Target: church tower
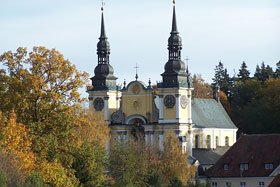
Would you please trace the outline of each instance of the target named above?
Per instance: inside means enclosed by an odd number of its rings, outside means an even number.
[[[95,75],[91,78],[92,82],[92,87],[88,88],[87,92],[89,93],[89,100],[90,110],[94,112],[98,116],[105,119],[105,121],[110,121],[110,115],[114,112],[119,108],[119,101],[118,90],[116,85],[116,81],[117,77],[114,76],[114,72],[113,68],[110,64],[110,45],[107,38],[105,30],[104,16],[103,12],[103,8],[102,6],[101,25],[101,32],[97,46],[98,63],[94,71]]]
[[[166,127],[167,125],[170,131],[174,130],[176,134],[181,140],[183,151],[187,151],[186,148],[187,146],[191,155],[192,149],[192,130],[191,103],[192,99],[191,97],[191,93],[193,89],[191,83],[188,72],[186,69],[185,64],[181,59],[182,41],[181,37],[179,35],[176,17],[175,2],[174,0],[173,12],[172,27],[169,39],[168,40],[168,47],[169,57],[167,62],[164,67],[165,72],[161,74],[163,80],[157,85],[159,93],[159,124]]]
[[[171,134],[175,134],[178,137],[183,153],[188,151],[191,156],[194,147],[194,156],[196,148],[215,148],[218,146],[230,146],[236,141],[236,128],[226,113],[221,104],[213,99],[195,98],[192,99],[192,83],[188,69],[181,58],[182,42],[177,26],[175,0],[174,1],[172,23],[172,27],[168,41],[168,60],[165,64],[161,82],[156,85],[152,85],[150,80],[147,85],[138,79],[137,66],[136,67],[136,79],[128,83],[124,82],[122,88],[116,86],[117,77],[115,77],[113,68],[110,64],[110,46],[105,31],[104,15],[102,7],[101,24],[101,32],[97,46],[98,63],[94,71],[94,75],[91,79],[93,85],[87,91],[89,95],[89,109],[97,116],[99,121],[106,121],[110,130],[110,134],[113,141],[123,142],[129,139],[131,139],[159,149],[164,150],[163,142],[166,137]]]

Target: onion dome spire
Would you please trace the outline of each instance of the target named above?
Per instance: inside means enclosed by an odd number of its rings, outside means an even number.
[[[108,41],[106,40],[108,39],[106,35],[105,29],[104,16],[103,12],[102,10],[101,21],[101,35],[100,33],[99,41],[97,45],[98,62],[98,64],[109,64],[110,47],[110,45]]]
[[[102,10],[101,19],[101,31],[99,39],[99,41],[97,45],[98,65],[96,67],[94,71],[95,76],[91,78],[93,87],[92,91],[97,90],[115,90],[116,88],[116,81],[117,77],[114,76],[114,71],[113,67],[109,64],[110,46],[110,45],[107,39],[108,39],[106,35],[105,28],[104,16],[103,11],[104,11],[103,4],[101,10]]]
[[[165,65],[164,70],[165,68],[165,72],[161,75],[163,78],[163,82],[158,85],[158,87],[166,87],[164,88],[171,87],[187,87],[187,75],[185,67],[185,63],[181,60],[182,40],[179,34],[176,17],[175,0],[173,0],[173,10],[172,27],[168,41],[168,45],[169,57],[168,61]]]
[[[182,41],[181,37],[179,35],[177,24],[176,15],[175,4],[173,7],[173,13],[172,28],[168,42],[169,58],[170,60],[177,59],[181,59]]]

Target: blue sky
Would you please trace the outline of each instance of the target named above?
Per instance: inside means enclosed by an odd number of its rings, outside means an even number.
[[[280,60],[280,0],[177,0],[176,7],[178,28],[183,41],[182,55],[190,58],[189,65],[191,73],[200,73],[206,81],[210,83],[213,76],[215,67],[221,59],[231,75],[237,73],[242,61],[246,61],[250,71],[254,72],[256,65],[263,61],[274,68],[276,63]],[[0,53],[10,50],[16,50],[18,46],[27,47],[30,51],[33,46],[44,46],[57,49],[81,71],[87,71],[92,76],[97,63],[96,46],[100,32],[101,0],[50,0],[46,1],[38,0],[0,0]],[[164,70],[164,65],[168,60],[167,41],[171,28],[172,0],[143,0],[139,1],[133,0],[105,0],[105,22],[107,35],[111,46],[111,64],[114,68],[115,74],[119,78],[118,83],[122,83],[125,78],[127,82],[134,80],[135,72],[134,67],[136,63],[140,66],[139,73],[139,79],[147,83],[150,77],[153,84],[162,79],[160,75]]]

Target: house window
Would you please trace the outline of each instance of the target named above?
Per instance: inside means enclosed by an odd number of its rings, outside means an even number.
[[[217,146],[219,146],[219,137],[217,136],[215,137],[216,145]]]
[[[207,148],[211,148],[211,136],[209,135],[207,135],[207,141],[206,139],[207,147]]]
[[[259,187],[264,187],[264,182],[259,182]]]
[[[246,187],[246,182],[240,182],[240,187]]]
[[[265,169],[268,170],[274,169],[273,168],[273,164],[271,163],[266,163],[265,165]]]
[[[227,135],[225,138],[225,146],[229,146],[229,137]]]
[[[217,182],[212,182],[211,185],[211,187],[217,187]]]
[[[195,148],[199,148],[200,146],[199,147],[200,142],[200,138],[199,135],[196,135],[195,138]]]
[[[243,163],[241,164],[240,165],[240,170],[248,170],[248,163]]]
[[[228,164],[224,164],[224,170],[228,170],[229,166]]]
[[[226,182],[226,187],[231,187],[231,182]]]

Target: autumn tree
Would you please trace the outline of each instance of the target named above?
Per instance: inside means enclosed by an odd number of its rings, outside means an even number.
[[[0,166],[0,187],[6,187],[8,182],[8,180],[6,174],[1,168]]]
[[[0,62],[5,66],[5,70],[1,69],[1,80],[5,81],[2,85],[4,88],[1,97],[2,103],[1,105],[2,111],[11,111],[13,108],[18,117],[18,120],[26,124],[40,122],[49,121],[54,113],[64,112],[70,108],[68,106],[74,103],[82,101],[78,89],[84,85],[88,74],[79,72],[74,65],[72,65],[70,61],[64,59],[63,55],[54,49],[50,50],[43,47],[34,47],[32,52],[28,53],[26,48],[18,48],[14,54],[10,51],[6,52],[0,56]]]
[[[13,162],[15,162],[20,166],[19,169],[27,175],[35,168],[35,156],[31,150],[32,140],[30,136],[28,134],[28,129],[26,129],[25,125],[21,123],[17,123],[16,120],[16,115],[13,110],[8,118],[10,119],[5,118],[0,112],[0,132],[2,137],[0,140],[0,146],[2,149],[3,154],[12,155],[13,159]]]
[[[0,94],[0,109],[7,114],[10,110],[14,109],[18,122],[25,124],[28,130],[28,134],[32,137],[32,144],[31,149],[37,156],[36,164],[40,170],[38,171],[42,176],[45,182],[50,185],[54,185],[62,184],[65,186],[80,184],[75,176],[75,169],[73,169],[73,163],[75,160],[75,153],[79,151],[83,141],[79,135],[78,128],[87,120],[79,112],[81,109],[80,104],[83,100],[79,94],[78,89],[85,85],[87,80],[87,74],[79,72],[73,64],[68,60],[64,59],[63,55],[54,49],[50,50],[44,47],[34,47],[32,51],[28,53],[26,48],[19,48],[14,53],[10,51],[3,53],[0,57],[0,62],[5,68],[0,70],[0,85],[1,89]]]
[[[229,115],[231,111],[231,107],[227,96],[224,92],[220,90],[219,93],[220,97],[220,101],[223,106],[227,112]]]
[[[193,88],[194,86],[193,97],[196,98],[213,98],[213,91],[210,85],[207,83],[205,81],[200,74],[194,74],[193,77]]]
[[[182,154],[182,150],[179,144],[178,138],[174,135],[173,134],[166,136],[163,144],[164,148],[164,149],[161,154],[162,164],[162,172],[167,181],[171,181],[174,177],[178,177],[186,186],[187,181],[193,177],[194,177],[196,171],[196,167],[195,166],[191,166],[188,162],[188,154],[186,153]]]
[[[85,142],[92,142],[94,141],[99,143],[102,147],[106,148],[106,144],[110,141],[110,136],[109,132],[110,130],[107,123],[105,122],[104,118],[100,118],[102,117],[96,115],[92,112],[88,110],[86,110],[80,122],[78,127],[76,128],[80,139]]]
[[[26,176],[25,175],[20,168],[21,168],[21,164],[19,162],[15,162],[15,158],[13,155],[5,153],[1,150],[0,151],[0,170],[2,170],[2,177],[6,178],[5,179],[5,184],[6,182],[7,186],[18,186],[22,184],[23,183]]]
[[[145,186],[147,185],[146,181],[147,169],[147,155],[143,148],[133,142],[127,141],[128,142],[121,143],[117,143],[113,144],[111,150],[110,149],[109,170],[110,176],[112,177],[115,182],[114,186]]]

